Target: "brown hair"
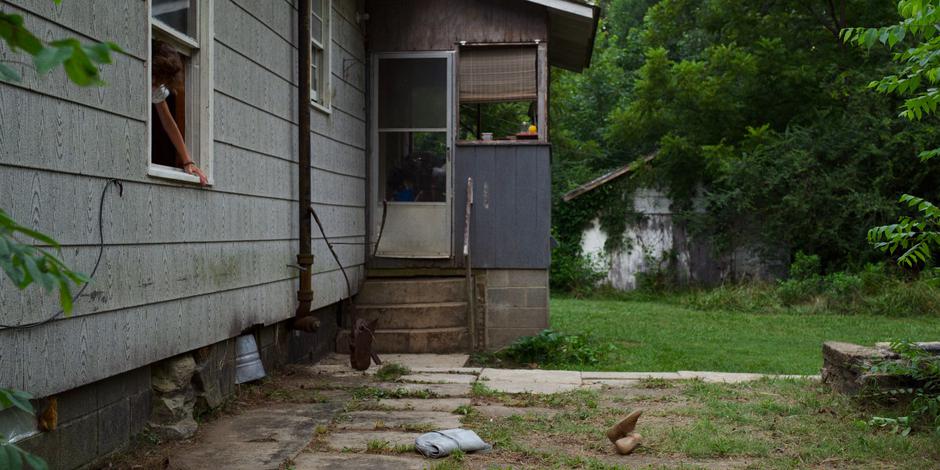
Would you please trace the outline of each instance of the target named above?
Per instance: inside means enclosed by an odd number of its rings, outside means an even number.
[[[182,85],[182,81],[183,64],[182,59],[178,51],[167,43],[160,41],[153,41],[152,48],[152,75],[153,83],[166,85],[170,90],[178,90]]]

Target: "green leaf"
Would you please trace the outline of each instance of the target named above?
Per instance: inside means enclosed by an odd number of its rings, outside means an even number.
[[[64,280],[60,282],[59,289],[60,305],[64,313],[68,316],[71,312],[73,308],[73,302],[69,284],[68,282]]]
[[[48,470],[48,464],[41,458],[28,452],[24,452],[23,456],[28,464],[32,467],[33,470]]]
[[[12,82],[19,82],[22,80],[21,77],[17,71],[3,63],[0,63],[0,80]]]
[[[68,59],[72,56],[74,50],[70,47],[58,47],[53,46],[44,48],[41,52],[34,57],[34,64],[39,74],[44,74],[64,63]]]
[[[12,462],[11,458],[9,454],[15,451],[12,444],[9,444],[4,441],[0,440],[0,469],[13,469]]]

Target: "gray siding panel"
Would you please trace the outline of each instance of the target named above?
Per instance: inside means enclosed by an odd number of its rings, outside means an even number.
[[[467,179],[472,176],[474,183],[474,204],[471,222],[471,251],[473,268],[546,269],[550,263],[550,147],[530,145],[511,146],[497,145],[462,146],[457,147],[455,162],[455,213],[454,222],[455,253],[462,253]]]
[[[0,4],[25,9],[28,24],[46,37],[83,35],[85,40],[114,40],[128,52],[103,69],[109,87],[85,90],[68,84],[59,72],[39,79],[31,77],[21,85],[0,84],[0,201],[18,221],[51,234],[63,243],[62,255],[74,268],[88,273],[98,253],[98,197],[109,178],[124,181],[124,198],[110,190],[103,214],[104,252],[97,276],[76,305],[74,315],[31,330],[0,330],[0,386],[13,386],[44,397],[235,336],[250,326],[280,322],[294,315],[297,272],[291,268],[297,249],[297,98],[295,26],[296,9],[290,1],[215,0],[214,187],[205,189],[147,176],[146,159],[149,79],[146,75],[146,2],[69,1],[56,8],[47,0],[14,0]],[[312,110],[313,203],[347,272],[354,295],[365,273],[365,127],[364,38],[349,18],[355,16],[354,0],[334,0],[333,114]],[[0,322],[12,324],[46,318],[59,308],[54,295],[42,295],[38,288],[17,292],[4,277],[0,282]],[[348,298],[346,283],[318,228],[313,228],[315,309]],[[0,57],[9,55],[0,45]]]
[[[42,94],[46,94],[139,121],[144,121],[149,110],[149,81],[144,61],[124,54],[113,54],[114,64],[102,69],[101,77],[109,86],[98,88],[72,86],[61,67],[44,76],[38,76],[33,68],[14,63],[9,65],[19,69],[24,81],[18,85]],[[25,26],[32,30],[37,36],[45,39],[71,37],[74,33],[56,24],[32,15],[26,14],[24,20]],[[9,53],[4,41],[0,47],[0,61],[17,61],[22,59],[22,55]],[[8,12],[24,14],[23,10],[13,7]]]

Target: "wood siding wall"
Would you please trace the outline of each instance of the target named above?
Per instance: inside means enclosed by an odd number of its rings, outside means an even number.
[[[487,43],[502,42],[530,42],[535,40],[548,41],[548,14],[544,7],[519,0],[369,0],[366,5],[371,18],[368,24],[369,51],[379,52],[454,50],[459,41]]]
[[[550,145],[482,145],[458,145],[455,155],[455,215],[454,219],[455,251],[459,264],[463,264],[462,255],[468,178],[473,178],[474,194],[471,223],[471,263],[474,268],[531,269],[548,269],[550,264],[551,196]]]
[[[214,130],[214,187],[205,189],[147,177],[146,155],[151,80],[146,74],[148,1],[85,0],[56,6],[49,0],[0,0],[2,10],[25,14],[27,25],[43,39],[76,36],[86,41],[113,40],[127,51],[102,70],[107,88],[80,88],[68,83],[60,70],[38,79],[32,70],[23,70],[24,83],[0,85],[0,205],[18,221],[52,235],[62,243],[64,259],[77,270],[90,272],[98,251],[98,197],[111,177],[124,181],[123,199],[111,188],[103,208],[103,234],[106,246],[98,273],[70,317],[31,330],[0,330],[0,386],[19,388],[44,397],[232,337],[254,324],[270,324],[290,318],[295,307],[296,273],[292,268],[297,250],[297,0],[214,0]],[[357,0],[333,0],[332,35],[333,111],[328,115],[312,109],[313,200],[329,237],[336,242],[365,242],[366,138],[364,36],[356,23]],[[37,287],[22,293],[0,276],[0,323],[17,324],[44,319],[58,310],[55,295],[43,296]],[[314,225],[315,307],[327,306],[347,296],[345,282],[320,233]],[[365,247],[341,244],[336,248],[356,290],[364,271]],[[0,59],[14,57],[0,46]]]

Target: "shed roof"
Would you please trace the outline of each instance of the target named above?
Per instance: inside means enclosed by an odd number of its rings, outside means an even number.
[[[566,69],[579,72],[590,65],[596,32],[600,14],[600,8],[583,0],[525,0],[546,7],[549,13],[550,31],[549,61],[554,65]]]

